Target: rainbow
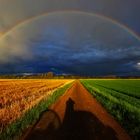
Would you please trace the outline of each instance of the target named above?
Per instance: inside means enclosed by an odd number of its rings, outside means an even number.
[[[45,13],[35,16],[32,17],[28,19],[21,21],[20,21],[12,27],[7,31],[0,36],[0,39],[4,38],[6,36],[12,32],[12,31],[20,26],[25,25],[29,23],[34,20],[37,20],[38,18],[42,18],[42,17],[57,13],[74,13],[85,14],[85,15],[97,17],[105,20],[110,22],[115,25],[120,27],[121,28],[125,30],[133,36],[138,40],[140,41],[140,36],[137,35],[133,30],[126,26],[113,19],[100,14],[87,12],[75,10],[66,10],[62,11],[63,10],[59,11],[54,11]]]

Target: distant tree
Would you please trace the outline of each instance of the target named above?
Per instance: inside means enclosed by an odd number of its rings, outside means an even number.
[[[47,78],[53,78],[54,77],[54,73],[52,72],[48,72],[47,74]]]

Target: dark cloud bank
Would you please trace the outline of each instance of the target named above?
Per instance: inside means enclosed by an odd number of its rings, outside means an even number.
[[[50,14],[49,16],[41,17],[24,25],[20,26],[13,31],[8,35],[10,39],[1,41],[6,47],[1,48],[0,67],[0,73],[23,73],[27,72],[32,73],[37,73],[51,71],[60,74],[60,73],[84,75],[140,75],[140,40],[136,39],[131,33],[115,24],[103,18],[95,16],[91,16],[84,14],[80,13],[68,12],[63,13],[58,13]],[[8,45],[12,45],[12,49],[15,48],[14,51],[8,52]]]

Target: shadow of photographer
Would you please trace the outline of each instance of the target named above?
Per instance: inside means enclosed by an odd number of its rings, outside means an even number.
[[[70,98],[69,98],[66,103],[66,108],[64,117],[63,122],[61,122],[59,117],[54,111],[50,110],[46,113],[42,119],[44,119],[39,123],[41,124],[37,124],[39,127],[36,126],[34,130],[31,133],[26,139],[31,140],[31,139],[38,140],[117,140],[117,137],[115,131],[111,128],[107,126],[104,125],[95,115],[90,112],[84,111],[78,111],[74,110],[74,106],[75,102]]]

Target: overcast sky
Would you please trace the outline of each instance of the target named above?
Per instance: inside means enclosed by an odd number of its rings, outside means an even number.
[[[88,75],[140,75],[140,23],[140,0],[72,0],[6,0],[0,0],[0,73],[36,73],[52,71],[58,73]]]

